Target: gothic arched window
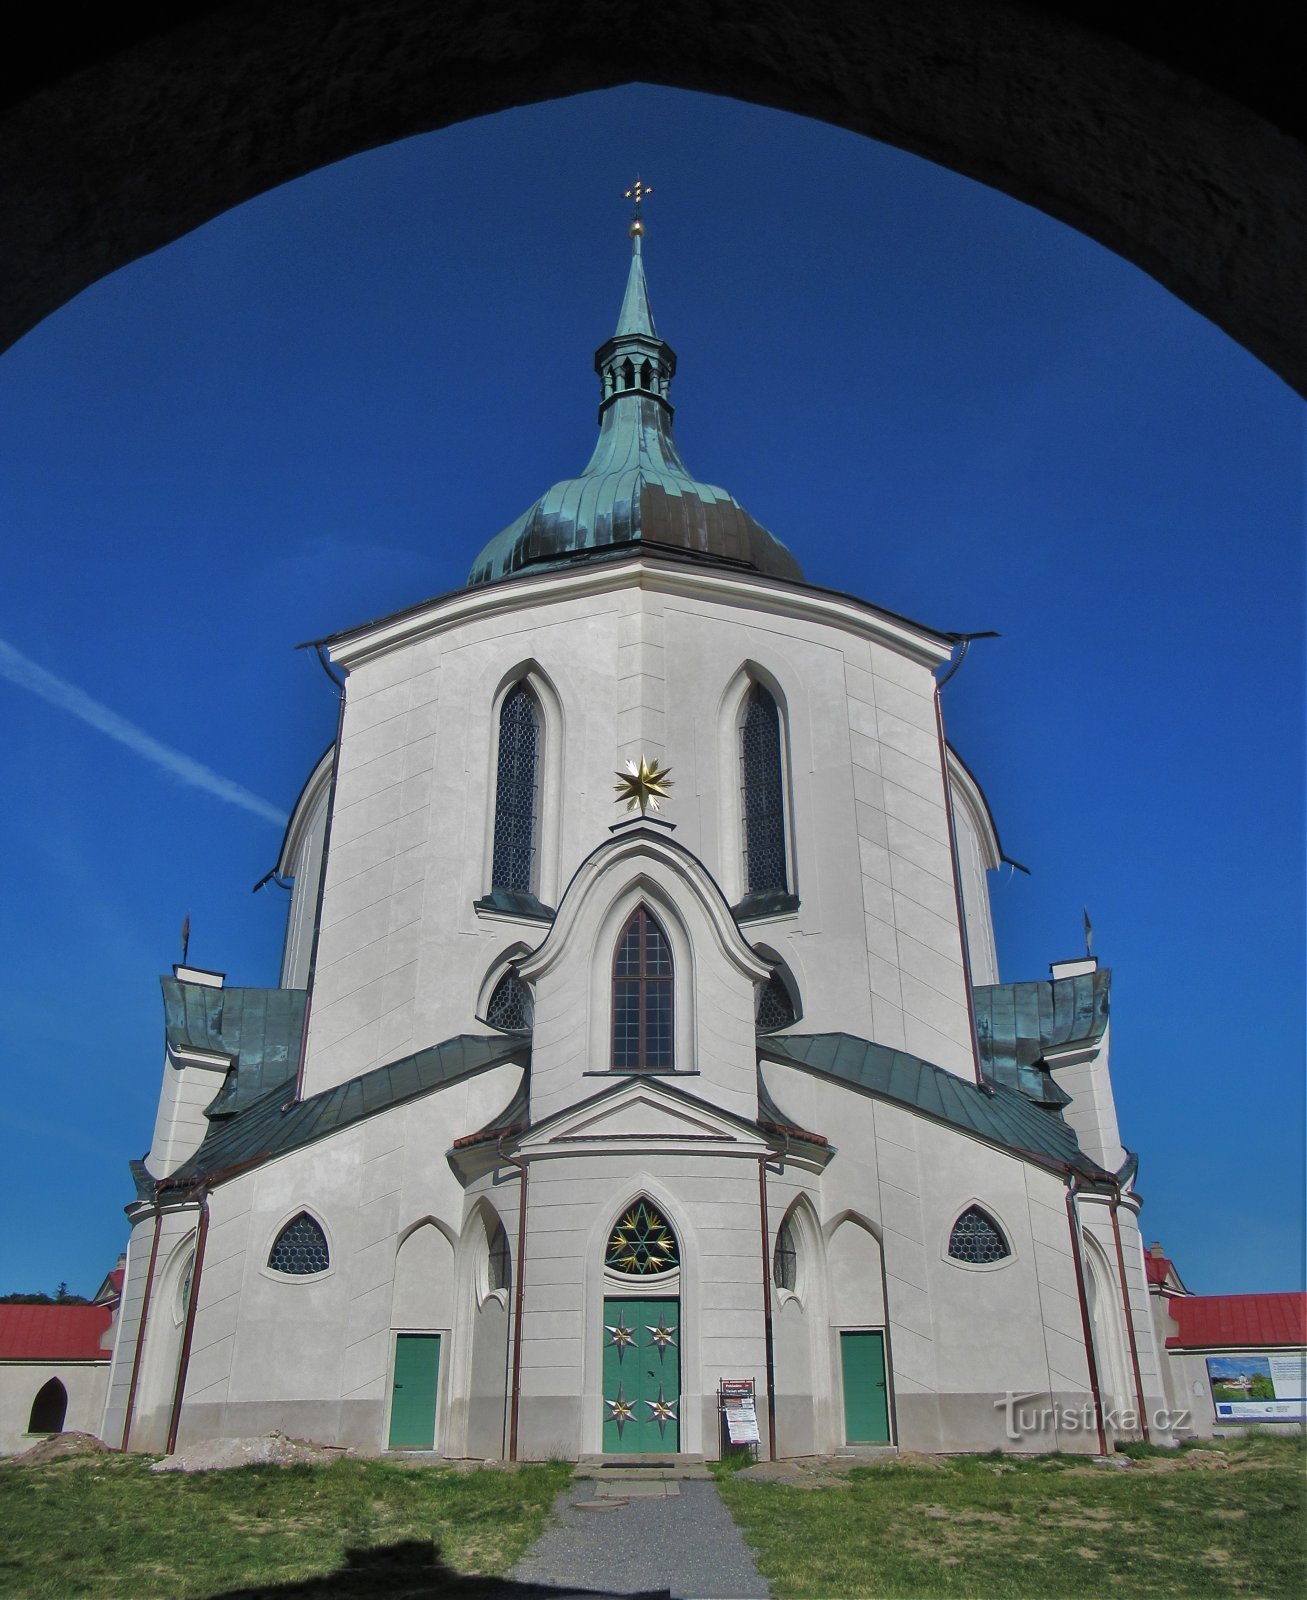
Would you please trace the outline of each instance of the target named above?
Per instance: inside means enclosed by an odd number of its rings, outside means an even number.
[[[500,978],[491,995],[486,1012],[486,1020],[491,1026],[508,1031],[530,1031],[533,1020],[533,1004],[530,989],[515,970],[511,969]]]
[[[487,1270],[488,1287],[492,1291],[506,1290],[510,1287],[511,1269],[511,1259],[509,1243],[502,1221],[495,1220],[488,1228],[488,1247]]]
[[[613,1043],[612,1066],[618,1070],[669,1069],[673,1066],[673,971],[671,950],[662,928],[642,905],[631,915],[619,940],[613,963]]]
[[[633,1276],[649,1276],[668,1272],[680,1266],[677,1238],[670,1224],[647,1199],[641,1198],[626,1210],[613,1226],[605,1252],[605,1266],[610,1270]]]
[[[268,1265],[271,1269],[290,1275],[310,1275],[326,1271],[329,1265],[329,1252],[326,1237],[320,1225],[305,1212],[301,1212],[282,1229],[271,1250]]]
[[[755,1012],[756,1030],[760,1033],[769,1033],[789,1025],[796,1020],[796,1012],[793,998],[784,980],[779,972],[774,971],[767,981],[756,986],[756,1003]]]
[[[979,1206],[969,1206],[958,1218],[954,1225],[949,1239],[948,1254],[951,1258],[970,1264],[990,1264],[1011,1255],[1010,1248],[998,1224]]]
[[[29,1434],[53,1434],[63,1431],[67,1407],[67,1391],[58,1378],[50,1378],[37,1393],[31,1408],[27,1430]]]
[[[773,1279],[776,1287],[793,1292],[797,1282],[797,1267],[798,1255],[796,1237],[788,1216],[782,1222],[776,1238],[773,1262]]]
[[[541,718],[535,697],[526,685],[520,682],[511,688],[500,706],[491,888],[531,895],[534,885],[538,839],[539,781]]]
[[[780,714],[775,698],[760,683],[754,683],[746,698],[740,725],[740,748],[744,876],[746,895],[788,891],[786,852]]]

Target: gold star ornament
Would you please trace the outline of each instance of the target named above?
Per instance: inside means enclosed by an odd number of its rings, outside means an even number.
[[[660,799],[668,798],[672,782],[669,776],[670,768],[662,767],[642,754],[638,763],[628,759],[625,772],[619,771],[614,774],[620,780],[615,787],[618,805],[625,803],[626,811],[633,811],[638,806],[642,817],[649,810],[657,811],[661,810]]]

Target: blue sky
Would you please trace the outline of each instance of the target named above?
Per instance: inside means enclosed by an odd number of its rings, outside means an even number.
[[[94,1288],[125,1241],[126,1161],[148,1147],[163,1057],[158,987],[191,912],[191,959],[243,984],[275,984],[286,901],[278,890],[249,891],[276,859],[282,815],[335,730],[332,687],[298,643],[459,585],[482,543],[590,454],[597,394],[591,355],[615,323],[628,254],[622,191],[638,169],[653,186],[646,257],[658,327],[678,352],[677,437],[691,471],[730,490],[796,552],[809,577],[947,630],[995,629],[944,692],[949,734],[986,789],[1008,853],[1032,869],[992,883],[1004,978],[1032,978],[1081,949],[1082,905],[1089,905],[1098,956],[1114,969],[1112,1055],[1124,1141],[1141,1152],[1146,1236],[1162,1238],[1191,1288],[1211,1292],[1298,1287],[1303,1257],[1303,416],[1300,402],[1250,356],[1128,264],[1026,207],[925,162],[834,129],[726,101],[639,86],[518,111],[366,154],[264,196],[92,287],[0,358],[0,513],[8,579],[0,590],[0,707],[7,761],[0,950],[4,970],[0,1289]]]

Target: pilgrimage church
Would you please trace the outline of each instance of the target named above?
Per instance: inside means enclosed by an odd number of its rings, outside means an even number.
[[[1088,1451],[1143,1434],[1166,1400],[1137,1216],[1136,1160],[1120,1143],[1108,1065],[1110,974],[1085,957],[1028,982],[1000,982],[986,886],[1001,849],[984,794],[944,734],[938,689],[966,640],[805,580],[799,559],[725,490],[691,476],[672,436],[675,360],[650,311],[637,195],[630,267],[615,331],[597,350],[598,440],[585,470],[552,486],[474,556],[464,588],[324,639],[316,648],[341,686],[338,732],[295,803],[277,869],[292,888],[280,986],[245,989],[186,965],[163,979],[165,1050],[157,1123],[141,1161],[99,1433],[111,1446],[153,1450],[270,1430],[371,1453],[409,1448],[464,1459],[720,1453],[723,1393],[752,1394],[762,1456],[854,1449]]]

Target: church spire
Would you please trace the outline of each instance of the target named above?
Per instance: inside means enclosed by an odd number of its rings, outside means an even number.
[[[676,362],[671,348],[658,337],[650,305],[642,257],[642,241],[646,229],[640,212],[652,187],[637,179],[625,196],[633,202],[631,226],[632,253],[626,288],[615,333],[596,353],[595,369],[602,381],[600,417],[616,402],[642,397],[657,400],[670,420],[672,409],[667,397]]]

